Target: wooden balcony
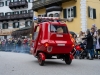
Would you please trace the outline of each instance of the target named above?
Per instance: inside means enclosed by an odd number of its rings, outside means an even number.
[[[28,2],[26,1],[19,1],[17,2],[10,2],[9,4],[9,8],[12,9],[21,8],[22,7],[23,8],[28,7]]]
[[[5,16],[0,16],[0,22],[3,22],[5,20]]]
[[[0,16],[0,22],[7,21],[19,20],[24,19],[32,19],[33,17],[33,12],[29,12],[31,13],[21,14],[19,14],[6,16]]]
[[[77,0],[38,0],[33,2],[33,7],[31,8],[35,11],[38,11],[36,10],[40,9],[44,7],[47,7],[53,5],[60,5],[62,2],[75,1]]]
[[[0,36],[3,35],[9,35],[13,32],[12,31],[11,29],[3,29],[1,30],[0,28]]]

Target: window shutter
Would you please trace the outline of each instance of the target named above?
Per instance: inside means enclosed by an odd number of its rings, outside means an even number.
[[[30,13],[30,10],[28,10],[28,13]]]
[[[32,21],[30,21],[30,26],[32,26]]]
[[[4,29],[4,24],[2,24],[2,28]]]
[[[1,14],[4,16],[4,13]]]
[[[25,10],[21,13],[25,14],[27,11],[28,10]]]
[[[13,28],[15,28],[15,23],[13,21]]]
[[[7,5],[7,0],[5,3],[6,7]]]
[[[13,12],[11,12],[11,15],[13,15]]]
[[[5,16],[7,16],[7,13],[5,13]]]
[[[20,24],[18,21],[18,27],[16,28],[19,28]]]
[[[7,22],[7,30],[9,26]]]
[[[2,4],[1,8],[2,7],[4,6],[4,2],[1,2]]]
[[[0,16],[4,16],[4,13],[0,13]]]
[[[73,9],[74,17],[78,16],[76,14],[76,6],[74,6]]]
[[[93,9],[93,19],[96,19],[96,9]]]
[[[88,5],[88,17],[90,17],[90,7]]]
[[[63,9],[63,17],[66,18],[67,18],[67,11],[66,10],[68,9]]]
[[[20,14],[22,14],[22,11],[20,11]]]
[[[26,25],[27,20],[26,22],[25,20],[25,28],[27,24]]]

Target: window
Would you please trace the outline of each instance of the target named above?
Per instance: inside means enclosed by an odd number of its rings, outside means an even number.
[[[9,2],[11,1],[5,1],[5,5],[8,6],[9,6]]]
[[[90,18],[94,19],[93,18],[93,8],[90,8]]]
[[[59,13],[55,13],[54,16],[55,17],[60,17]]]
[[[49,17],[53,17],[53,14],[50,14]]]
[[[31,26],[32,22],[33,21],[26,21],[25,23],[25,27]]]
[[[63,17],[66,18],[71,18],[76,17],[76,6],[72,6],[74,7],[68,7],[70,8],[63,9]]]
[[[27,13],[27,10],[24,10],[19,12],[22,14],[23,14]]]
[[[4,2],[0,2],[0,7],[3,7],[4,6]]]
[[[45,14],[42,14],[44,15],[40,15],[43,17],[45,17]]]
[[[88,17],[90,17],[92,19],[96,19],[96,9],[89,7],[88,8]]]
[[[28,0],[28,2],[33,2],[35,0]]]
[[[18,0],[21,1],[26,1],[27,3],[27,0]]]
[[[50,25],[50,30],[51,32],[62,33],[68,33],[68,30],[66,26],[62,26],[54,25]]]
[[[8,0],[11,2],[17,2],[22,0]]]
[[[4,29],[8,29],[8,23],[3,23],[2,26],[3,24],[2,28]]]
[[[38,15],[38,17],[45,17],[45,14],[40,14],[42,15]]]
[[[28,13],[32,13],[31,12],[33,13],[33,10],[28,10]]]
[[[12,0],[10,0],[10,2],[15,2]]]
[[[18,12],[20,11],[16,11],[12,13],[15,15],[20,13]]]
[[[13,2],[18,2],[20,0],[13,0]]]
[[[4,14],[7,16],[12,14],[10,13],[12,12],[8,12]]]
[[[19,28],[19,22],[14,22],[13,24],[13,28]]]
[[[3,11],[1,14],[0,12],[0,16],[4,16],[4,15]]]

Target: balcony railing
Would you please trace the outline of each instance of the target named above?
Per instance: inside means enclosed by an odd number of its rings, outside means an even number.
[[[46,6],[49,5],[56,3],[59,3],[67,1],[72,1],[70,0],[38,0],[33,2],[33,7],[32,8],[33,10],[37,10],[38,9]]]
[[[0,22],[7,21],[17,20],[24,19],[32,19],[33,17],[33,12],[29,12],[29,13],[22,14],[18,14],[5,16],[0,16]]]
[[[24,7],[22,8],[27,7],[28,7],[28,2],[24,1],[19,1],[17,2],[11,2],[9,3],[9,7],[10,9]]]

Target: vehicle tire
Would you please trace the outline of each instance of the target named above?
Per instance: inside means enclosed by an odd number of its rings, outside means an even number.
[[[45,62],[44,59],[43,61],[41,57],[38,53],[38,61],[40,66],[43,66]]]
[[[69,65],[72,63],[72,60],[69,55],[65,55],[65,63]]]

